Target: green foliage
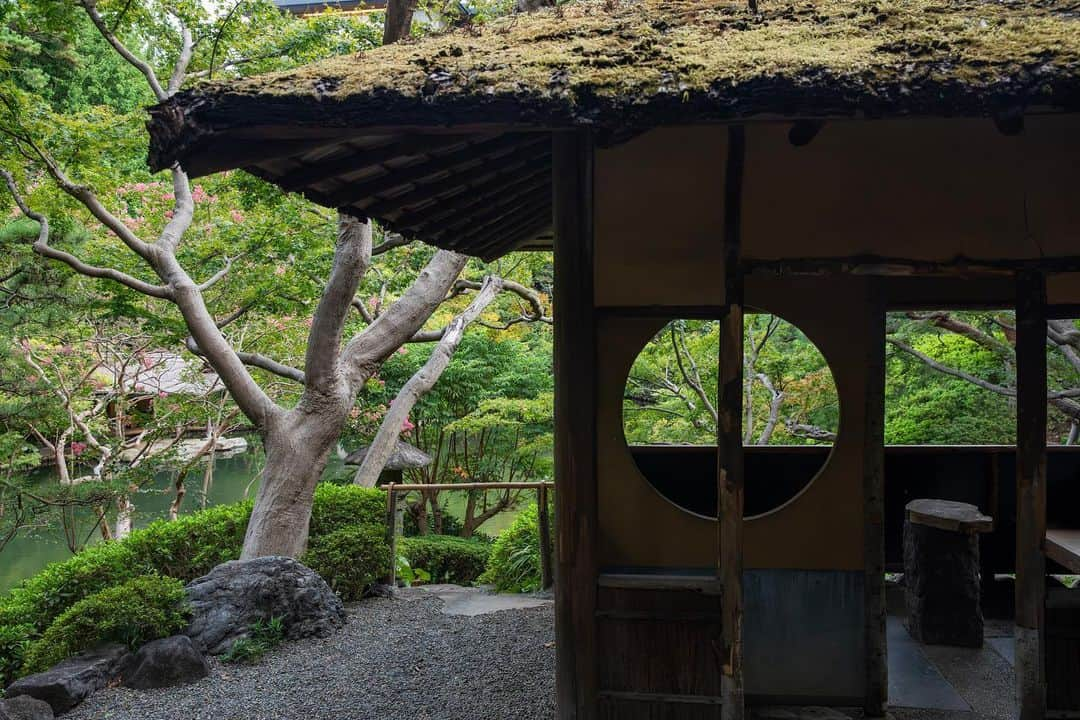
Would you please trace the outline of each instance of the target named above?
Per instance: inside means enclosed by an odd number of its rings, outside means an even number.
[[[222,657],[223,662],[242,663],[252,664],[259,661],[265,653],[277,647],[285,638],[285,629],[283,619],[279,617],[273,617],[265,621],[260,620],[250,626],[247,636],[238,639]]]
[[[186,625],[188,615],[183,584],[179,580],[157,576],[142,576],[106,589],[77,602],[58,617],[38,640],[32,643],[26,652],[23,667],[23,673],[40,672],[74,654],[108,642],[122,643],[133,649],[149,641],[175,634]]]
[[[158,521],[143,529],[137,530],[124,540],[91,546],[66,561],[51,564],[12,590],[0,603],[0,625],[19,625],[33,628],[36,633],[42,632],[62,613],[76,603],[96,593],[142,575],[159,574],[187,581],[204,574],[222,561],[238,558],[251,508],[250,501],[217,506],[181,518],[174,522]]]
[[[320,575],[341,598],[347,601],[361,599],[368,587],[389,574],[390,550],[386,538],[385,525],[361,524],[345,526],[323,535],[314,536],[310,539],[308,548],[301,561]]]
[[[35,634],[35,630],[31,625],[0,625],[0,685],[6,686],[17,677],[23,664],[26,653],[32,643],[31,639]]]
[[[347,526],[356,525],[379,525],[385,527],[386,505],[386,494],[382,490],[351,485],[339,485],[323,483],[317,487],[314,497],[310,529],[310,538],[317,538]]]
[[[443,535],[425,535],[421,536],[400,538],[399,545],[402,554],[407,557],[412,568],[425,570],[434,582],[445,582],[466,585],[474,583],[485,571],[492,546],[486,541]]]
[[[403,554],[398,553],[396,560],[396,578],[406,587],[410,587],[416,584],[431,582],[431,575],[425,570],[421,568],[414,568],[407,557]]]
[[[480,578],[480,582],[494,585],[496,589],[502,592],[532,592],[540,589],[542,581],[538,511],[537,505],[533,504],[522,510],[512,525],[495,540],[485,572]]]

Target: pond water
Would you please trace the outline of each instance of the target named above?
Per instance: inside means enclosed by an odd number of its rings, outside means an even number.
[[[22,534],[11,540],[0,554],[0,593],[6,592],[20,581],[33,575],[52,562],[65,560],[71,556],[61,527],[51,527]],[[205,498],[205,506],[234,502],[253,495],[257,489],[257,477],[262,465],[262,452],[253,450],[229,457],[218,458],[215,463],[213,482]],[[134,497],[136,512],[134,518],[135,527],[142,527],[155,520],[167,517],[168,509],[173,497],[170,476],[163,472],[151,487],[146,488]],[[204,506],[200,472],[192,472],[181,513],[194,512]],[[511,523],[517,512],[509,511],[492,518],[480,528],[484,532],[495,536]],[[443,493],[448,512],[462,516],[466,493]],[[88,510],[78,523],[81,542],[92,529],[93,515]],[[324,476],[339,475],[343,469],[342,459],[332,454]],[[42,482],[56,482],[51,468],[38,471]],[[100,542],[100,533],[93,531],[89,543]]]

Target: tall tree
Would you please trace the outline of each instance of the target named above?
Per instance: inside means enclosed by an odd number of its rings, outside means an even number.
[[[129,252],[125,259],[95,263],[77,250],[55,244],[47,215],[31,206],[11,170],[0,171],[20,211],[39,226],[32,248],[40,256],[64,264],[80,275],[113,282],[135,295],[169,303],[180,313],[191,350],[206,359],[262,440],[267,458],[244,544],[243,556],[298,555],[305,549],[313,492],[328,458],[358,397],[386,359],[407,341],[440,341],[447,333],[445,328],[424,331],[425,324],[447,299],[472,291],[473,286],[454,286],[468,259],[450,251],[436,251],[392,304],[373,312],[356,296],[376,256],[407,243],[393,236],[374,246],[375,230],[370,222],[343,215],[337,218],[337,236],[331,268],[320,289],[308,324],[302,368],[236,346],[226,334],[226,328],[243,315],[244,307],[221,318],[212,313],[208,299],[229,277],[238,258],[218,252],[211,255],[219,266],[200,277],[186,244],[197,218],[200,193],[179,164],[170,169],[167,220],[148,237],[148,224],[126,221],[90,185],[72,178],[19,112],[18,100],[10,100],[3,131],[24,160],[20,175],[33,181],[43,175]],[[255,54],[223,53],[218,42],[227,31],[236,32],[231,13],[220,19],[208,18],[202,3],[148,4],[131,9],[131,4],[79,0],[79,7],[110,47],[142,77],[153,98],[162,102],[176,93],[192,75],[210,74],[217,68],[260,62]],[[296,382],[301,389],[286,402],[273,398],[265,388],[268,377]],[[404,31],[387,28],[387,38],[396,39]],[[354,313],[370,322],[355,327]],[[485,281],[486,289],[502,283]]]

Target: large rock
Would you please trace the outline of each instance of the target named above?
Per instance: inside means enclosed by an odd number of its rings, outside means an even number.
[[[146,689],[167,687],[192,683],[209,675],[209,667],[204,657],[185,634],[152,641],[141,647],[125,664],[121,672],[125,686],[137,689]]]
[[[6,691],[7,697],[28,696],[42,700],[50,705],[54,713],[59,714],[65,712],[108,683],[116,676],[119,668],[129,654],[125,645],[109,644],[67,659],[47,671],[22,678],[8,687]]]
[[[24,695],[2,700],[0,700],[0,720],[54,720],[54,714],[50,705],[44,701]]]
[[[200,650],[216,655],[227,652],[236,640],[247,637],[251,624],[275,617],[282,618],[286,637],[292,639],[314,636],[324,637],[345,622],[346,615],[341,601],[319,575],[294,559],[283,557],[262,557],[245,561],[230,561],[217,566],[207,575],[191,582],[186,588],[193,615],[191,623],[185,632]]]

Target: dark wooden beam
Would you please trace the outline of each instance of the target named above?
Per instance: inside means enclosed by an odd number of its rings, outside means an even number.
[[[796,258],[780,260],[761,260],[749,259],[742,261],[747,273],[779,275],[808,275],[821,276],[835,274],[898,277],[935,276],[956,277],[990,275],[998,275],[1011,278],[1019,271],[1060,272],[1080,272],[1080,255],[1023,259],[974,259],[961,256],[945,261],[935,261],[867,255],[846,257]]]
[[[489,241],[474,253],[486,261],[491,261],[526,244],[545,230],[551,227],[551,216],[550,208],[548,214],[536,216],[531,222],[523,224]]]
[[[446,222],[446,232],[453,233],[468,232],[478,230],[506,217],[525,207],[542,204],[550,208],[551,204],[550,187],[550,180],[539,186],[534,185],[508,191],[488,204],[471,211],[457,211],[453,219]]]
[[[382,164],[390,160],[403,159],[425,155],[431,152],[453,148],[467,141],[469,137],[429,135],[417,137],[399,138],[385,138],[390,141],[371,148],[355,148],[350,154],[314,164],[304,166],[280,176],[276,183],[286,190],[298,190],[363,168]]]
[[[505,209],[495,217],[484,223],[479,223],[447,233],[440,233],[439,238],[447,240],[446,247],[453,249],[460,247],[480,247],[479,239],[497,237],[501,233],[539,215],[550,220],[551,214],[551,200],[546,197],[540,197]]]
[[[331,200],[336,206],[347,205],[384,195],[395,189],[421,184],[426,179],[494,161],[501,155],[535,145],[546,140],[542,137],[530,136],[524,140],[515,135],[504,135],[494,139],[469,145],[442,155],[428,155],[428,159],[400,168],[389,168],[378,176],[357,181],[341,180],[343,187],[330,193]]]
[[[1015,664],[1021,720],[1044,720],[1046,713],[1045,623],[1046,571],[1044,549],[1046,530],[1047,354],[1046,280],[1042,273],[1022,272],[1017,275],[1016,317],[1017,495]]]
[[[446,221],[461,214],[487,208],[507,195],[536,192],[541,189],[549,195],[551,182],[549,167],[545,165],[527,176],[515,178],[509,181],[502,180],[475,188],[473,192],[457,194],[445,199],[434,201],[429,205],[400,216],[394,223],[397,228],[416,229],[426,224]]]
[[[557,535],[556,595],[557,717],[561,720],[595,720],[597,716],[597,576],[596,395],[597,362],[593,280],[593,138],[586,131],[553,134],[553,187],[555,230],[554,268],[555,276],[554,296],[559,315],[554,324],[556,529]]]
[[[532,173],[538,165],[550,163],[550,150],[545,146],[532,146],[520,151],[516,151],[496,162],[486,163],[480,166],[439,181],[423,184],[408,192],[383,200],[378,200],[366,206],[360,207],[354,206],[356,212],[378,218],[394,214],[404,209],[447,194],[459,192],[475,183],[500,180],[505,182],[521,173]]]
[[[468,239],[465,244],[459,246],[462,252],[466,252],[484,257],[490,257],[494,248],[508,247],[521,242],[527,241],[527,235],[540,232],[546,225],[550,225],[552,214],[551,208],[547,207],[528,214],[523,214],[517,217],[513,221],[494,227],[487,232]]]
[[[206,150],[184,162],[184,168],[191,178],[199,177],[229,169],[246,167],[257,163],[301,155],[316,149],[341,143],[348,139],[347,134],[334,137],[283,140],[273,143],[258,140],[216,139],[210,141]]]
[[[744,465],[742,440],[744,331],[743,318],[743,271],[740,263],[742,199],[746,144],[744,126],[729,126],[725,177],[723,254],[724,262],[723,272],[726,303],[720,318],[720,337],[718,423],[718,542],[718,574],[723,585],[721,674],[722,720],[743,720],[745,714],[742,637],[743,617],[743,549]]]
[[[866,684],[864,700],[864,712],[867,717],[885,717],[888,695],[888,661],[887,657],[884,517],[885,513],[884,460],[885,436],[886,328],[886,305],[882,281],[869,278],[866,282],[865,324],[862,341],[866,344],[865,368],[863,434],[863,453],[864,555],[864,621]]]

